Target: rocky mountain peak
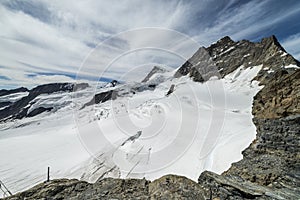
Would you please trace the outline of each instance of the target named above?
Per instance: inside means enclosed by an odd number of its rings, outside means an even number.
[[[208,50],[204,47],[200,47],[194,55],[189,59],[178,69],[174,75],[175,79],[189,74],[193,79],[194,81],[201,82],[208,80],[210,77],[214,76],[218,76],[218,70],[215,63],[212,58]],[[220,46],[217,41],[215,45],[217,49],[219,45]]]
[[[228,36],[226,36],[222,38],[215,43],[214,43],[207,48],[208,52],[211,49],[216,49],[221,48],[223,49],[229,46],[231,46],[235,44],[235,42]]]
[[[269,79],[273,75],[269,72],[275,72],[279,70],[283,70],[284,67],[291,65],[300,66],[299,62],[289,54],[285,50],[280,44],[274,35],[263,39],[259,42],[251,42],[247,40],[243,40],[235,42],[231,38],[227,36],[206,48],[204,47],[200,48],[188,61],[181,66],[175,74],[174,77],[178,77],[188,75],[196,81],[205,82],[205,75],[207,80],[210,76],[199,71],[199,63],[204,63],[211,59],[211,61],[208,65],[213,66],[212,71],[217,67],[220,77],[223,77],[244,65],[245,68],[254,66],[263,65],[262,69],[257,78],[263,82]],[[199,55],[204,55],[203,51],[207,52],[208,57],[200,56]],[[209,71],[206,66],[205,72]],[[294,71],[291,68],[287,71]],[[196,69],[199,73],[195,73]],[[201,66],[205,68],[205,65]]]
[[[254,104],[252,114],[259,118],[267,119],[284,117],[300,113],[299,106],[300,101],[297,94],[299,93],[299,87],[300,63],[292,56],[286,52],[274,35],[270,36],[271,37],[264,38],[259,42],[251,42],[247,40],[243,40],[235,42],[227,36],[221,39],[207,48],[202,47],[188,60],[178,69],[174,76],[176,78],[182,76],[189,75],[194,81],[203,82],[214,76],[221,78],[241,67],[245,68],[262,65],[261,69],[254,79],[266,86],[254,97]]]
[[[154,66],[150,72],[148,74],[141,82],[147,82],[154,74],[159,73],[163,73],[167,71],[163,68],[158,66]]]
[[[223,42],[230,43],[234,43],[234,41],[228,36],[226,36],[222,38],[217,42]]]
[[[286,60],[291,59],[287,64],[293,64],[297,64],[296,60],[294,58],[290,59],[292,58],[288,58],[291,57],[281,45],[277,39],[276,36],[272,35],[272,36],[265,38],[262,39],[260,43],[257,43],[263,50],[264,55],[266,56],[265,59],[266,60],[271,57],[282,57],[281,59],[283,63],[282,63],[284,67],[284,65]],[[292,59],[296,62],[293,63]],[[287,55],[287,59],[285,58]]]
[[[270,47],[272,45],[274,45],[280,48],[280,49],[285,51],[286,52],[279,42],[275,35],[271,35],[270,37],[262,38],[261,43],[262,44],[265,46]]]

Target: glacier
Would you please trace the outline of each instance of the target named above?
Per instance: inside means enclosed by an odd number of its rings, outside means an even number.
[[[46,180],[47,167],[51,167],[51,179],[60,178],[74,178],[94,182],[100,177],[143,178],[153,180],[167,174],[183,175],[195,181],[204,170],[209,170],[217,173],[221,173],[228,169],[232,163],[242,159],[241,151],[247,147],[255,138],[256,132],[252,119],[251,111],[253,98],[262,87],[253,79],[261,69],[261,65],[246,68],[242,66],[222,79],[212,78],[204,83],[195,82],[188,77],[173,78],[174,71],[166,72],[153,75],[146,83],[157,84],[154,90],[142,90],[135,93],[125,93],[115,100],[89,106],[83,107],[84,103],[88,102],[96,92],[107,91],[110,87],[92,87],[71,93],[59,93],[37,96],[36,105],[45,106],[51,105],[54,109],[36,116],[13,121],[0,124],[0,158],[0,175],[1,179],[13,193],[29,188],[35,184]],[[140,83],[128,83],[115,86],[121,88],[131,88]],[[174,92],[167,96],[168,89],[175,84]]]

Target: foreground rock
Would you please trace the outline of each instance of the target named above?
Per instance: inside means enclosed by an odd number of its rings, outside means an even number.
[[[201,185],[203,190],[205,190],[204,194],[207,199],[297,199],[298,195],[291,190],[275,190],[272,188],[255,184],[249,181],[245,181],[245,180],[238,176],[225,176],[214,174],[216,173],[206,171],[201,174],[198,180],[200,185]]]
[[[191,199],[200,200],[205,199],[203,193],[205,192],[201,189],[200,185],[196,184],[194,181],[190,180],[185,177],[172,175],[166,175],[156,180],[149,184],[149,194],[152,200],[153,199]]]
[[[40,184],[24,192],[19,193],[6,199],[16,200],[27,199],[100,199],[187,199],[204,200],[203,191],[197,183],[184,177],[172,175],[168,175],[152,182],[142,179],[119,179],[107,178],[96,182],[92,184],[74,179],[70,180],[66,179],[55,180]]]

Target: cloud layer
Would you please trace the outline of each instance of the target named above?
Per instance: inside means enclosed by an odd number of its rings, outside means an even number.
[[[168,65],[172,67],[177,67],[183,62],[184,58],[192,55],[198,46],[206,46],[224,36],[229,35],[235,40],[244,39],[257,40],[275,33],[288,52],[300,60],[300,36],[299,31],[300,1],[294,0],[288,0],[284,2],[273,0],[261,1],[257,0],[249,1],[240,1],[236,0],[226,1],[215,0],[209,1],[182,1],[178,0],[170,1],[141,1],[137,0],[127,1],[109,1],[89,0],[83,1],[63,0],[3,0],[0,4],[0,88],[18,87],[22,85],[31,87],[37,84],[54,81],[71,81],[81,67],[80,78],[95,80],[100,76],[99,72],[104,70],[106,64],[122,52],[132,52],[117,61],[102,75],[108,78],[119,78],[125,73],[132,72],[132,79],[135,71],[141,76],[143,69],[148,72],[153,64]],[[122,32],[133,29],[140,30],[144,27],[152,27],[161,28],[166,31],[138,31],[140,35],[135,35],[131,30],[130,35]],[[151,49],[135,51],[131,51],[144,46],[154,47],[158,46],[167,50]],[[92,50],[105,40],[104,44],[91,54]],[[189,37],[199,43],[197,46],[191,44]],[[112,38],[115,34],[120,34]],[[168,31],[170,29],[176,32]]]

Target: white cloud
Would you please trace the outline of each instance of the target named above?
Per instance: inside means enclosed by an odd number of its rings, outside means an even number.
[[[72,73],[76,73],[83,60],[92,49],[90,46],[98,43],[112,35],[121,31],[137,27],[149,26],[166,27],[172,27],[172,23],[180,21],[177,18],[178,12],[172,12],[179,6],[176,2],[163,5],[159,5],[152,2],[145,3],[140,1],[129,2],[121,1],[84,1],[80,2],[43,0],[42,3],[44,3],[51,13],[51,23],[46,23],[35,17],[24,12],[7,9],[4,5],[0,5],[0,26],[5,28],[0,34],[0,51],[3,52],[0,56],[1,65],[8,67],[11,71],[7,70],[6,73],[16,84],[19,80],[21,85],[24,82],[13,75],[15,70],[26,72],[49,72],[62,71]],[[95,58],[92,66],[82,73],[94,76],[93,69],[101,67],[101,63],[106,59],[111,57],[113,47],[109,43],[106,52],[101,54],[103,56]],[[152,12],[154,14],[148,15]]]
[[[286,51],[290,53],[298,60],[300,60],[300,33],[292,35],[287,38],[282,42],[282,46],[286,49]]]

